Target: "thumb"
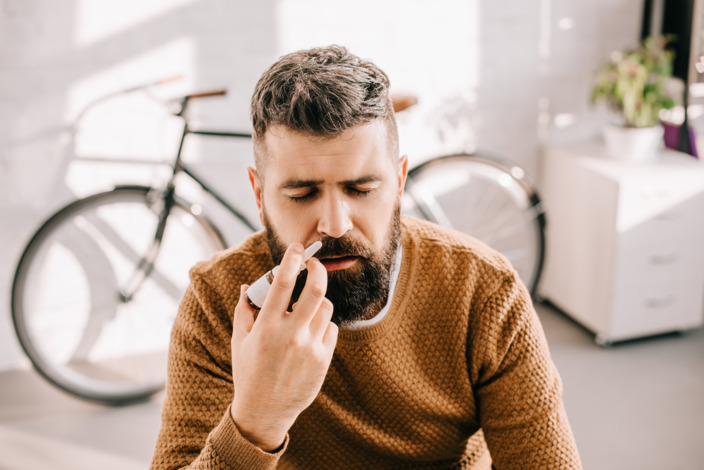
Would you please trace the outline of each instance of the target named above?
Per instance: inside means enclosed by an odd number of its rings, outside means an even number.
[[[251,330],[254,324],[255,318],[254,319],[255,309],[251,306],[250,306],[245,297],[245,292],[249,286],[245,284],[241,286],[239,299],[234,311],[233,330],[233,340],[235,337],[240,338],[245,337]]]

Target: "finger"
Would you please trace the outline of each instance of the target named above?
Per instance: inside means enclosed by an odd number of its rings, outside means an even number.
[[[312,319],[310,324],[311,336],[318,341],[322,341],[328,325],[332,317],[334,308],[332,302],[325,297],[322,301],[318,310]]]
[[[302,261],[303,253],[303,246],[299,243],[294,243],[288,247],[279,266],[276,271],[273,281],[260,312],[258,317],[265,322],[270,317],[279,318],[287,311]]]
[[[338,336],[339,329],[337,325],[329,321],[327,328],[323,337],[323,344],[331,358],[333,354],[335,349]]]
[[[249,305],[245,298],[245,292],[249,286],[245,284],[241,286],[239,299],[234,311],[233,328],[233,337],[241,338],[247,335],[251,330],[255,321],[254,317],[255,309]]]
[[[307,263],[308,272],[305,284],[297,302],[295,314],[292,315],[295,323],[308,325],[316,314],[323,300],[327,289],[327,271],[320,261],[312,257]]]

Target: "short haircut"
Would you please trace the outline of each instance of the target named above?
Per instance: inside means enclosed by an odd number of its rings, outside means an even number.
[[[390,154],[398,158],[398,131],[389,92],[389,80],[387,75],[371,61],[359,58],[344,47],[332,45],[331,46],[299,51],[283,56],[264,73],[256,85],[251,102],[251,113],[256,167],[262,170],[266,152],[264,141],[266,130],[273,125],[282,125],[291,130],[323,138],[333,138],[354,127],[380,119],[385,123]]]

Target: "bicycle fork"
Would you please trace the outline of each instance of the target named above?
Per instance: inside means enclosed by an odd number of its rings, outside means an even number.
[[[159,253],[167,221],[171,210],[174,204],[174,185],[171,180],[160,197],[163,202],[160,212],[153,240],[145,255],[141,258],[136,267],[134,272],[126,282],[124,287],[119,291],[118,295],[121,302],[126,303],[131,301],[136,293],[153,270],[155,261]]]
[[[173,173],[164,190],[161,196],[163,203],[160,213],[153,241],[146,254],[140,260],[134,272],[130,278],[126,283],[124,288],[119,291],[119,300],[124,303],[131,301],[135,294],[152,271],[154,267],[154,263],[159,253],[164,233],[167,220],[174,203],[175,187],[175,179],[178,173],[182,171],[181,156],[186,136],[190,133],[188,123],[184,121],[182,132],[178,149]],[[176,115],[180,116],[184,113],[188,102],[188,97],[182,103],[180,112]]]

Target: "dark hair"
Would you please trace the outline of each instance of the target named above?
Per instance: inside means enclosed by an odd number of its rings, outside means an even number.
[[[383,71],[370,61],[362,59],[351,53],[344,47],[333,45],[331,46],[299,51],[283,56],[264,73],[256,85],[251,103],[251,114],[255,152],[258,167],[262,164],[261,157],[264,135],[271,125],[282,125],[292,130],[320,137],[334,137],[353,127],[379,119],[385,121],[391,150],[394,156],[398,156],[398,132],[389,93],[389,79]]]

